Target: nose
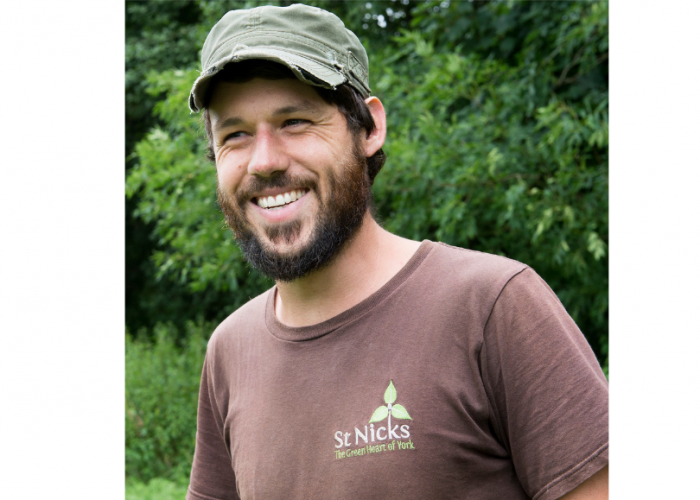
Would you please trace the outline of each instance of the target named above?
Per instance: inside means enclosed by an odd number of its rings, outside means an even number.
[[[267,177],[274,175],[275,172],[287,170],[288,166],[288,159],[278,138],[273,131],[264,128],[257,131],[253,147],[253,151],[248,166],[248,172],[252,175]]]

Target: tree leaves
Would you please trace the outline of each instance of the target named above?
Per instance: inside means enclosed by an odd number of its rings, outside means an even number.
[[[607,342],[608,142],[607,40],[607,2],[497,2],[477,3],[453,2],[439,14],[432,15],[429,8],[414,16],[413,30],[404,30],[386,50],[388,65],[370,56],[377,94],[387,110],[387,164],[376,180],[374,190],[377,211],[387,230],[415,239],[436,239],[457,246],[508,256],[532,266],[552,287],[588,339],[602,363]],[[429,44],[431,57],[420,55]]]

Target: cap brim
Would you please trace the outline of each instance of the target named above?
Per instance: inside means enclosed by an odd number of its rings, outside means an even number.
[[[212,65],[215,71],[206,71],[195,81],[190,95],[189,104],[191,112],[200,112],[204,106],[203,100],[209,86],[210,79],[218,73],[226,64],[239,62],[254,59],[268,60],[282,64],[291,69],[298,79],[309,84],[334,89],[348,80],[344,75],[329,64],[323,64],[317,61],[300,55],[294,52],[264,47],[257,47],[253,49],[236,50],[235,54],[231,54],[221,59]],[[311,80],[304,75],[301,70],[305,71],[317,80]]]

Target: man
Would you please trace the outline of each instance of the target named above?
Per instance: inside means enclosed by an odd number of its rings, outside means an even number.
[[[382,165],[386,123],[382,102],[370,95],[367,56],[357,37],[334,15],[313,7],[297,5],[228,12],[211,31],[202,50],[202,74],[191,89],[190,108],[203,112],[211,156],[216,165],[219,204],[250,264],[274,278],[277,286],[238,309],[217,328],[209,343],[201,383],[196,447],[188,499],[251,499],[440,498],[501,499],[607,498],[607,382],[583,336],[548,286],[526,265],[503,258],[426,241],[410,241],[384,231],[371,216],[371,184]]]

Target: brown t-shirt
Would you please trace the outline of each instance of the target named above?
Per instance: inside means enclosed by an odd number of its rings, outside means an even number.
[[[404,268],[377,292],[342,314],[312,327],[290,328],[278,322],[273,311],[275,288],[254,299],[227,318],[215,331],[208,345],[201,385],[196,446],[188,499],[475,499],[556,499],[608,464],[608,384],[589,346],[550,288],[526,265],[501,257],[425,241]]]

